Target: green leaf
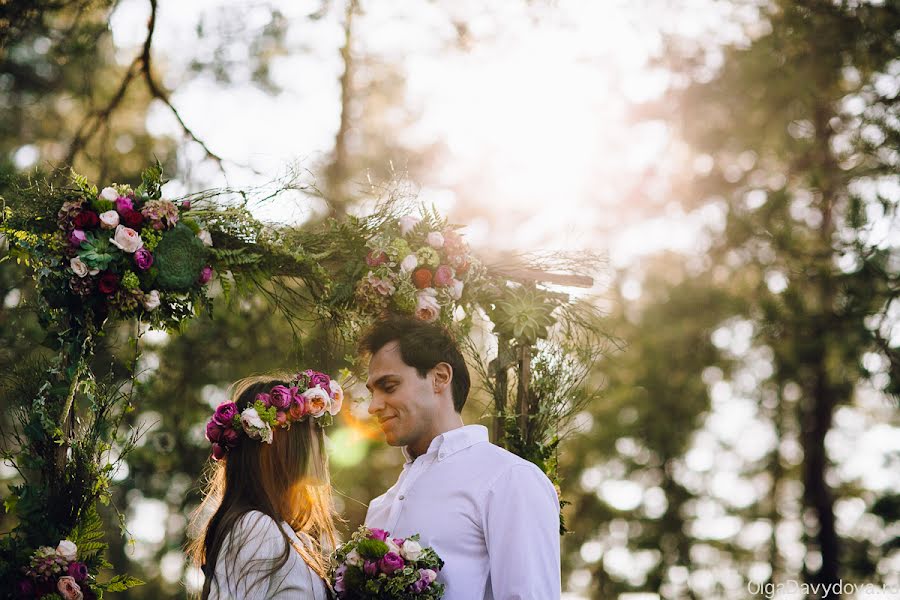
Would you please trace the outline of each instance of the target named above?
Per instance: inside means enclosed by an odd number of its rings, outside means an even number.
[[[18,502],[18,495],[12,494],[4,500],[3,505],[6,513],[11,514],[15,509]]]
[[[104,584],[97,584],[107,591],[116,592],[125,591],[133,587],[144,585],[145,582],[129,575],[125,574],[114,576],[112,579]]]

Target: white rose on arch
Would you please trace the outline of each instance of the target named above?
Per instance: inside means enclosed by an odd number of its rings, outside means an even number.
[[[77,557],[77,548],[76,544],[69,540],[61,540],[56,549],[56,553],[65,560],[71,562],[75,561]]]

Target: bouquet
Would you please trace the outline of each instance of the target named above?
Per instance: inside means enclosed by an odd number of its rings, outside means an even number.
[[[340,600],[437,600],[443,596],[444,586],[435,580],[444,563],[433,549],[421,547],[418,534],[405,539],[391,538],[388,532],[380,529],[360,527],[351,537],[350,541],[341,546],[335,553],[335,567],[332,572],[332,585]]]
[[[412,216],[405,216],[394,222],[387,224],[384,230],[367,241],[369,251],[364,259],[369,270],[356,287],[356,298],[366,313],[375,314],[388,310],[403,314],[410,314],[429,322],[437,320],[448,323],[452,320],[454,311],[463,299],[467,284],[474,276],[476,262],[461,235],[437,217],[431,216],[422,219]]]

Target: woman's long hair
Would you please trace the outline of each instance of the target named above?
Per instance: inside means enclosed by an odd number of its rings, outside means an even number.
[[[235,558],[240,545],[238,539],[230,544],[229,556],[219,556],[225,538],[243,516],[253,510],[264,513],[277,523],[285,542],[285,549],[261,580],[271,576],[285,565],[292,552],[298,552],[307,565],[324,580],[328,580],[328,553],[336,547],[337,539],[334,523],[334,512],[322,430],[310,417],[303,421],[292,423],[289,429],[274,428],[272,445],[242,436],[240,442],[209,468],[204,499],[192,518],[192,531],[201,532],[189,544],[187,550],[197,566],[202,566],[206,577],[200,597],[204,600],[208,598],[218,561]],[[287,385],[288,377],[259,376],[242,379],[233,384],[231,396],[240,411],[252,405],[258,393],[267,393],[275,385]],[[313,541],[312,547],[292,544],[289,536],[280,527],[283,520],[295,531],[307,534]],[[228,572],[241,572],[240,565],[234,565]]]

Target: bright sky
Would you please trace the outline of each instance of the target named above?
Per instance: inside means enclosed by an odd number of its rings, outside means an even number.
[[[754,21],[753,2],[740,9],[714,0],[561,0],[550,2],[362,2],[365,13],[357,22],[357,53],[394,63],[407,78],[407,103],[422,114],[414,128],[392,132],[412,148],[442,140],[448,151],[421,182],[421,198],[453,216],[466,215],[469,239],[477,249],[588,249],[608,251],[613,266],[625,267],[642,255],[667,247],[687,251],[698,243],[700,229],[723,218],[714,208],[685,216],[673,203],[663,213],[637,223],[626,220],[628,198],[649,168],[663,176],[683,166],[684,157],[663,122],[630,123],[629,110],[633,103],[659,97],[670,83],[668,74],[648,65],[661,46],[661,32],[676,32],[707,44],[743,39],[739,24]],[[320,8],[320,2],[287,0],[274,2],[290,21],[289,43],[305,49],[275,60],[273,73],[285,92],[275,97],[248,86],[224,87],[205,77],[185,81],[182,74],[193,59],[209,57],[213,47],[196,37],[197,21],[247,3],[237,0],[193,0],[189,2],[161,2],[155,46],[176,106],[189,126],[219,155],[267,174],[263,180],[240,168],[228,168],[228,184],[246,187],[278,175],[294,160],[308,165],[331,151],[338,124],[342,10],[331,10],[317,22],[306,17]],[[752,400],[753,383],[765,374],[766,356],[748,345],[746,324],[724,324],[714,340],[747,364],[742,380],[730,382],[708,373],[714,406],[686,458],[685,485],[705,485],[710,491],[709,503],[698,507],[695,535],[713,540],[735,535],[740,526],[724,510],[738,489],[749,503],[760,493],[758,484],[737,472],[729,456],[752,461],[770,449],[776,438]],[[829,449],[844,460],[839,476],[846,480],[861,479],[874,489],[900,485],[896,473],[871,468],[887,450],[897,451],[897,428],[871,425],[886,419],[873,391],[862,406],[836,414],[837,431],[829,439]],[[656,514],[666,506],[659,489],[615,478],[615,465],[601,465],[585,472],[580,483],[614,506]],[[656,562],[653,553],[636,555],[608,540],[597,540],[584,545],[581,555],[588,566],[602,557],[611,570],[636,580]],[[144,36],[148,9],[146,0],[123,0],[113,19],[113,36],[126,65]],[[140,543],[154,545],[159,521],[166,518],[164,503],[145,499],[134,504],[133,530]],[[242,32],[263,27],[270,11],[260,6],[234,23],[236,41],[227,52],[240,65],[249,52]],[[190,174],[194,188],[224,184],[214,165],[187,158],[179,175]],[[314,208],[287,203],[260,215],[265,218],[300,221]],[[152,131],[180,133],[171,115],[159,105],[148,118]],[[455,35],[452,18],[466,22],[474,41],[469,50],[447,49]],[[575,600],[591,579],[588,570],[577,570],[570,579],[567,600]],[[161,565],[165,577],[179,579],[181,564],[176,555]],[[841,506],[837,516],[845,528],[858,516],[855,506]],[[799,530],[785,533],[785,548],[798,550]],[[631,281],[625,296],[638,297],[641,285]],[[174,181],[168,191],[174,195],[186,189],[184,181]],[[700,573],[697,586],[714,578]],[[623,442],[622,452],[640,451]],[[664,185],[652,193],[666,194]],[[764,564],[756,572],[764,579]]]
[[[670,235],[645,235],[625,232],[614,240],[609,231],[622,231],[623,204],[649,167],[663,173],[676,162],[666,126],[659,122],[629,123],[628,111],[632,102],[651,99],[666,91],[668,74],[648,67],[648,62],[661,48],[660,31],[674,31],[711,41],[736,39],[743,35],[734,23],[748,18],[712,0],[568,1],[531,3],[425,2],[417,3],[363,2],[364,15],[356,19],[357,53],[396,64],[407,79],[407,105],[421,110],[421,118],[411,130],[391,132],[415,150],[415,146],[441,140],[449,150],[419,184],[423,201],[435,203],[452,216],[464,215],[474,247],[512,249],[532,248],[609,249],[615,265],[662,246],[687,249],[696,239],[697,218],[668,212],[664,226]],[[331,151],[338,122],[342,11],[332,9],[318,22],[306,17],[319,8],[319,2],[274,1],[290,21],[288,42],[305,50],[274,60],[274,78],[286,91],[275,97],[249,86],[223,87],[205,76],[183,83],[182,73],[193,58],[207,58],[214,48],[196,36],[196,22],[245,3],[234,0],[204,0],[187,3],[161,2],[155,45],[169,85],[178,86],[173,100],[190,127],[220,155],[275,177],[293,160],[306,165]],[[112,23],[123,64],[130,60],[143,37],[148,7],[144,0],[124,0]],[[227,56],[237,61],[236,79],[249,50],[241,31],[261,28],[269,20],[269,11],[262,7],[244,14]],[[181,165],[197,187],[224,183],[212,165]],[[164,107],[158,106],[148,119],[152,131],[178,133],[177,125]],[[474,41],[469,50],[453,49],[453,18],[467,23]],[[299,221],[310,208],[282,205],[263,214],[267,218]],[[228,183],[242,186],[261,182],[259,177],[237,168],[229,168]],[[656,232],[661,224],[642,225]],[[183,189],[173,182],[170,193]]]

